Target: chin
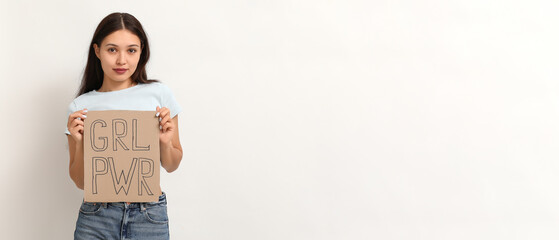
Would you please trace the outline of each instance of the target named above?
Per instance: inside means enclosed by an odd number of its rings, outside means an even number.
[[[131,74],[130,76],[115,76],[112,78],[111,79],[116,82],[124,82],[131,78]]]

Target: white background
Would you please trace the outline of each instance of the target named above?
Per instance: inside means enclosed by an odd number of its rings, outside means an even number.
[[[148,77],[161,80],[172,89],[184,110],[179,116],[180,133],[184,154],[180,169],[170,174],[162,173],[163,190],[168,194],[171,237],[175,239],[253,239],[559,239],[559,72],[559,1],[438,0],[364,1],[351,0],[297,1],[264,0],[226,1],[1,1],[0,9],[1,134],[1,239],[71,239],[82,196],[69,177],[66,135],[67,107],[77,91],[92,34],[100,19],[114,11],[130,12],[142,22],[149,38],[153,54],[148,67]]]

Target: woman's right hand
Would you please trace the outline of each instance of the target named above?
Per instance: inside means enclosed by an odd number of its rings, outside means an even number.
[[[83,109],[70,114],[68,121],[67,127],[73,138],[76,142],[77,143],[81,143],[83,139],[84,120],[87,116],[86,117],[87,111],[87,109]]]

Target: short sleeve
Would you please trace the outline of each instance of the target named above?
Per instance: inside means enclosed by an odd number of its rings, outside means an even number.
[[[78,110],[76,105],[75,101],[73,101],[69,104],[68,111],[68,115],[65,117],[67,117],[74,112]],[[69,135],[71,134],[68,129],[66,125],[65,135]]]
[[[171,118],[173,118],[181,112],[182,112],[182,108],[181,107],[176,100],[175,96],[174,96],[169,87],[163,84],[161,84],[161,101],[162,107],[167,107],[171,112]]]

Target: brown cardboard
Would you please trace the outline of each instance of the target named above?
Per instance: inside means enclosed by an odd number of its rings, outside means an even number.
[[[159,122],[155,111],[134,111],[112,110],[110,111],[91,111],[87,113],[87,117],[84,122],[84,198],[86,202],[156,202],[161,193],[160,184]]]

